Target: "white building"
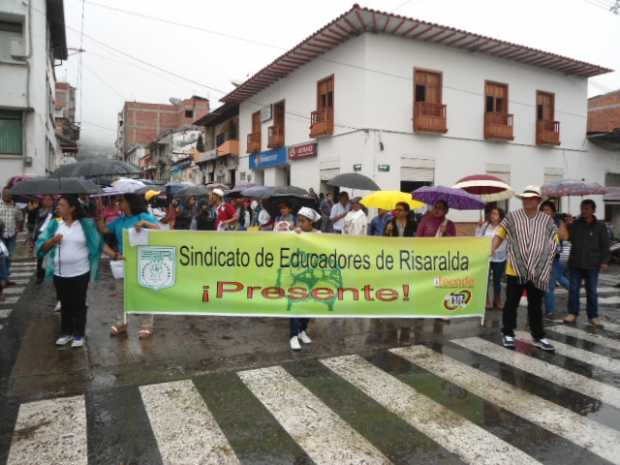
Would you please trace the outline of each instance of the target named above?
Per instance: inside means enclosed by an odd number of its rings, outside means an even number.
[[[424,184],[451,185],[465,175],[490,173],[509,181],[516,190],[562,178],[582,178],[604,184],[606,172],[620,172],[620,154],[596,148],[586,140],[587,78],[610,71],[604,68],[526,47],[422,21],[355,6],[261,70],[221,100],[239,104],[240,156],[237,178],[271,185],[288,184],[325,191],[327,180],[340,173],[357,171],[373,178],[382,188],[410,191]],[[479,215],[451,212],[451,217],[461,221],[472,221]],[[563,209],[576,210],[578,201],[564,199]],[[512,209],[520,203],[512,199]]]
[[[12,176],[25,175],[44,175],[55,168],[55,162],[61,153],[55,136],[54,99],[56,78],[54,67],[67,58],[63,0],[0,0],[0,182],[3,186]]]

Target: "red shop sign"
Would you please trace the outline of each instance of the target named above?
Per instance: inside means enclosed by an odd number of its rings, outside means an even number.
[[[295,146],[289,148],[289,160],[297,160],[315,156],[317,155],[317,143],[308,143],[304,144]]]

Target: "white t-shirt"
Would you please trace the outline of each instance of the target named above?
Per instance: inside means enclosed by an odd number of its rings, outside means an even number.
[[[347,235],[360,236],[367,236],[368,220],[367,216],[362,209],[356,211],[351,211],[344,217],[343,233]]]
[[[499,226],[494,226],[489,223],[485,223],[481,227],[476,228],[476,236],[481,237],[489,237],[494,238],[498,230]],[[502,262],[507,260],[507,241],[503,241],[501,245],[497,249],[495,253],[492,257],[490,262]]]
[[[79,221],[74,221],[71,225],[61,222],[58,227],[56,235],[63,235],[62,241],[56,246],[54,264],[54,272],[55,276],[64,277],[74,277],[83,275],[90,271],[89,252],[84,231]]]
[[[336,217],[349,212],[350,208],[350,203],[344,206],[339,202],[333,206],[331,210],[330,219],[334,219]],[[344,225],[344,217],[339,220],[333,223],[333,229],[336,231],[342,232]]]

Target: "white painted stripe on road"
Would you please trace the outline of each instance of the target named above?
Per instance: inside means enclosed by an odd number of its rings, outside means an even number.
[[[615,305],[620,304],[620,296],[614,296],[606,297],[598,295],[598,301],[599,305]],[[587,303],[587,299],[585,298],[581,298],[580,301],[581,304],[585,304]]]
[[[620,340],[612,339],[598,334],[590,333],[572,326],[561,325],[547,327],[546,330],[551,332],[573,337],[609,348],[620,351]]]
[[[5,319],[9,317],[12,311],[12,309],[3,309],[1,310],[0,311],[0,319]]]
[[[15,273],[11,273],[10,275],[10,278],[15,278],[13,277],[19,278],[19,277],[23,278],[24,277],[28,277],[33,276],[34,273],[32,272],[19,272]]]
[[[26,287],[9,287],[5,289],[4,289],[3,293],[6,294],[21,294],[24,292],[25,288]]]
[[[616,431],[537,396],[531,394],[461,362],[422,346],[418,345],[412,347],[392,349],[391,352],[468,391],[496,405],[584,448],[616,464],[620,464],[620,452],[619,433]]]
[[[7,296],[9,297],[5,297],[4,300],[0,301],[0,305],[5,304],[15,304],[19,300],[20,296]]]
[[[84,396],[78,396],[39,401],[20,405],[17,420],[10,447],[7,465],[46,464],[88,465],[87,453],[86,414]]]
[[[602,320],[601,321],[604,329],[607,331],[620,333],[620,325],[609,322]]]
[[[452,341],[456,344],[500,362],[504,363],[552,382],[558,385],[581,393],[585,395],[620,408],[620,389],[569,371],[538,359],[533,358],[521,353],[506,349],[491,342],[478,338],[465,338]]]
[[[240,462],[201,396],[190,379],[177,382],[140,386],[140,390],[143,401],[164,465],[181,465],[190,464],[213,465],[238,465]]]
[[[467,463],[478,465],[495,465],[500,463],[523,464],[538,464],[538,461],[478,426],[463,418],[442,405],[419,393],[415,389],[376,367],[358,355],[351,355],[321,360],[323,364],[418,430],[448,450],[457,455]]]
[[[591,352],[569,345],[563,343],[553,339],[552,342],[555,348],[557,354],[607,370],[614,373],[620,373],[620,360],[614,359],[610,357]],[[532,344],[532,338],[527,332],[521,331],[515,331],[516,336],[521,340]]]
[[[304,450],[316,465],[391,464],[386,457],[292,376],[281,367],[277,366],[268,368],[241,372],[237,374],[244,383],[279,422],[288,433]]]

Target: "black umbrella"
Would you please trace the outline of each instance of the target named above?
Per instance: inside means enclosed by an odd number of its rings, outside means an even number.
[[[255,187],[255,183],[239,183],[232,189],[227,192],[226,193],[226,197],[231,198],[240,198],[245,197],[242,192],[250,188]]]
[[[184,187],[175,192],[174,195],[176,197],[190,197],[194,196],[199,197],[208,195],[211,191],[204,185],[197,185],[191,186]]]
[[[328,181],[328,184],[332,186],[341,187],[360,190],[375,191],[381,190],[381,188],[369,177],[356,173],[345,173],[336,176]]]
[[[71,194],[93,194],[101,192],[101,188],[96,184],[87,180],[79,178],[64,177],[60,178],[46,177],[39,177],[17,183],[11,190],[11,194],[16,195]]]
[[[254,186],[242,190],[241,194],[243,197],[255,199],[263,199],[267,198],[271,196],[275,188],[271,186]]]
[[[279,187],[271,187],[272,191],[268,198],[264,198],[262,203],[264,208],[266,209],[272,218],[274,218],[280,215],[279,205],[283,203],[287,203],[295,213],[303,206],[317,209],[316,199],[312,196],[304,189],[293,186],[281,186]]]
[[[118,160],[114,160],[102,158],[66,164],[61,166],[51,174],[55,177],[98,177],[105,176],[126,175],[141,174],[140,169],[128,163]]]

